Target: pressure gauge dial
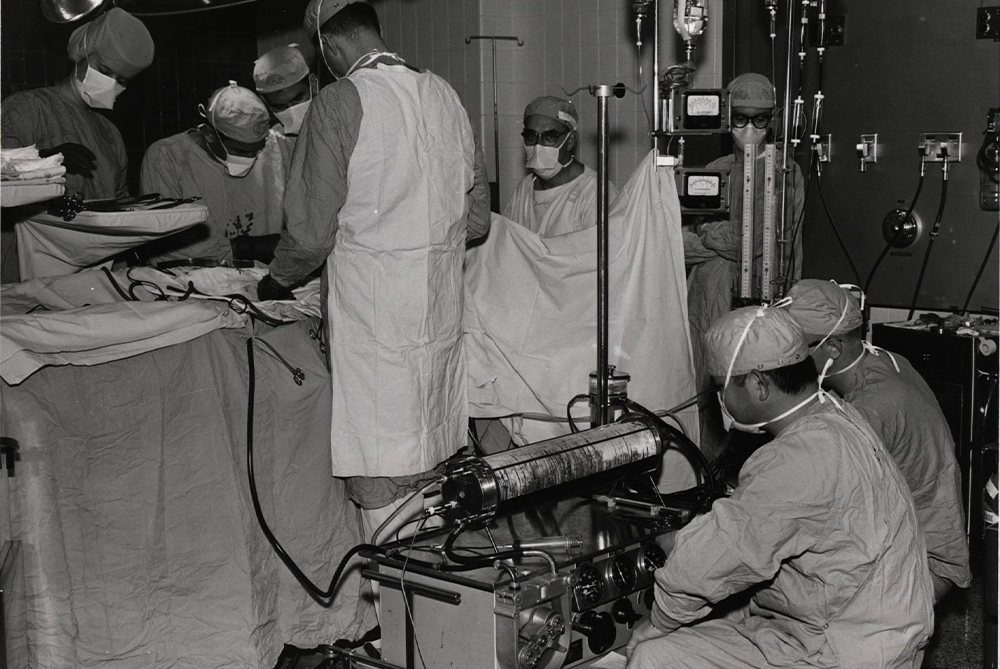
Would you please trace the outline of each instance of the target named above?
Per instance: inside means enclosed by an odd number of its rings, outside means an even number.
[[[636,570],[632,560],[623,555],[615,558],[610,564],[608,568],[608,577],[618,591],[623,594],[627,594],[633,590],[635,586],[637,578]]]
[[[580,608],[596,606],[604,599],[604,580],[598,569],[592,565],[586,565],[579,571],[578,576],[577,583],[574,590]]]

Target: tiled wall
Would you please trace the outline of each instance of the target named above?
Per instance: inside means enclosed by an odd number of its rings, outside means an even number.
[[[639,79],[634,20],[628,2],[611,0],[371,0],[380,15],[387,45],[412,64],[430,69],[451,83],[463,100],[482,138],[491,179],[495,180],[493,66],[491,42],[476,40],[467,45],[464,40],[473,35],[518,36],[524,44],[498,40],[496,49],[501,201],[505,201],[514,186],[525,175],[523,146],[520,136],[523,107],[534,97],[545,94],[562,95],[562,87],[572,90],[582,85],[626,83],[636,89]],[[635,95],[609,101],[609,119],[612,143],[608,170],[616,186],[622,186],[651,146],[646,109],[652,119],[652,88],[647,89],[641,102]],[[695,86],[722,86],[722,0],[709,0],[710,18],[708,30],[697,42]],[[572,96],[581,113],[581,160],[594,167],[597,160],[597,101],[585,91]],[[672,4],[660,0],[665,8],[661,17],[661,68],[683,60],[683,51],[672,26]],[[297,25],[270,29],[259,40],[260,53],[280,44],[306,41],[305,33]],[[641,58],[643,83],[652,84],[652,32],[647,21]]]
[[[389,49],[397,53],[411,65],[430,70],[446,79],[460,96],[475,124],[479,123],[482,97],[480,63],[482,48],[478,40],[466,45],[465,38],[480,32],[480,3],[490,4],[493,0],[370,0],[378,13],[385,41]],[[257,48],[261,54],[276,46],[292,43],[298,43],[308,55],[313,53],[313,47],[301,25],[303,12],[301,8],[292,11],[283,8],[279,14],[262,4],[258,21],[262,29]],[[326,79],[325,66],[317,59],[317,68],[321,76]],[[289,14],[294,14],[294,21],[286,20]]]
[[[146,148],[154,141],[200,123],[196,105],[206,100],[211,91],[233,79],[244,85],[251,85],[252,64],[257,54],[255,12],[247,6],[186,15],[143,18],[157,45],[156,59],[150,67],[134,79],[108,116],[121,130],[128,151],[130,188],[137,193],[141,160]],[[0,5],[2,13],[2,90],[4,96],[16,91],[54,84],[68,74],[70,64],[66,55],[66,42],[75,25],[56,25],[43,19],[38,0],[4,0]]]

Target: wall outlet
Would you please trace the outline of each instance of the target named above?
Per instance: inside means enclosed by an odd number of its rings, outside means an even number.
[[[818,137],[814,146],[814,150],[816,154],[816,160],[821,163],[829,162],[831,158],[831,150],[832,142],[830,134],[823,134]]]
[[[995,41],[1000,41],[1000,6],[993,6],[989,7],[977,7],[976,39],[992,39]]]
[[[921,142],[917,149],[924,155],[927,162],[944,162],[946,155],[949,162],[960,162],[962,155],[962,132],[929,132],[921,134]]]

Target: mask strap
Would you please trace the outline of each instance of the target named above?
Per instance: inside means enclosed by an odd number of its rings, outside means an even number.
[[[320,56],[328,70],[335,80],[339,78],[333,71],[325,57],[324,45],[323,40],[323,35],[321,29],[320,17],[322,13],[323,0],[320,0],[317,6],[316,23],[317,34],[319,42]]]

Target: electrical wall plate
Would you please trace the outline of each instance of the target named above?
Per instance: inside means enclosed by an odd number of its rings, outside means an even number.
[[[992,39],[995,41],[1000,41],[1000,6],[977,7],[976,39]]]
[[[863,155],[859,155],[862,163],[877,163],[878,151],[878,133],[867,133],[860,135],[860,142],[857,147],[860,153],[863,147],[868,147],[864,150]]]
[[[831,134],[824,134],[819,136],[816,141],[814,149],[816,153],[816,158],[818,162],[823,163],[830,162],[831,158],[832,141]]]
[[[926,132],[921,134],[921,142],[918,148],[925,156],[926,162],[944,162],[946,154],[949,162],[961,162],[962,154],[962,132]]]

